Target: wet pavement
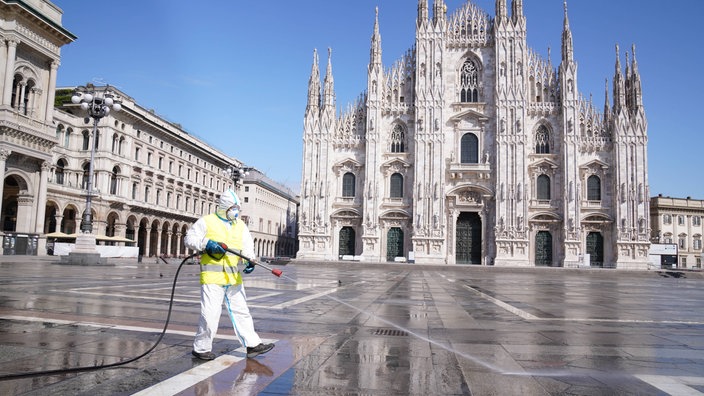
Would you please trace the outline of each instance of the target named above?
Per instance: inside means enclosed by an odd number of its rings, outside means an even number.
[[[163,330],[179,260],[170,260],[170,264],[151,262],[119,262],[106,267],[60,265],[54,258],[0,257],[0,394],[5,395],[402,395],[704,395],[704,273],[695,272],[533,268],[521,269],[407,264],[321,263],[292,262],[279,268],[285,273],[280,279],[260,267],[245,278],[249,303],[260,337],[277,345],[270,353],[248,360],[224,312],[213,350],[219,357],[207,363],[191,357],[191,345],[199,314],[198,266],[185,265],[179,273],[168,330],[155,349],[144,357],[114,368],[33,376],[35,372],[114,364],[138,357],[154,345]]]

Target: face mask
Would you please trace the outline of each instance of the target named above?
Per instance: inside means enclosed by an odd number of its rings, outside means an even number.
[[[226,213],[226,216],[228,220],[233,221],[237,220],[237,219],[239,216],[239,208],[235,207],[231,207],[233,208],[228,209]]]

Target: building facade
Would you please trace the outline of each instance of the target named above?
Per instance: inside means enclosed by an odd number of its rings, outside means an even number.
[[[650,209],[652,229],[652,243],[677,245],[677,263],[679,268],[702,268],[702,261],[704,254],[702,239],[704,232],[702,221],[704,217],[704,200],[699,200],[688,198],[675,198],[658,195],[650,199]]]
[[[56,143],[53,121],[55,88],[61,47],[73,41],[76,37],[61,26],[62,11],[50,2],[39,0],[15,1],[0,0],[0,181],[0,198],[0,215],[3,233],[3,251],[36,253],[44,250],[45,239],[38,238],[45,228],[45,205],[48,182],[53,156],[52,149]]]
[[[85,123],[86,114],[69,100],[75,87],[57,89],[57,109],[55,113],[55,138],[57,143],[52,149],[52,160],[47,185],[44,233],[60,232],[70,234],[77,232],[85,206],[92,145],[95,145],[92,209],[94,234],[121,237],[136,241],[140,256],[182,256],[188,253],[182,243],[186,230],[201,216],[214,211],[216,199],[224,189],[233,187],[235,182],[225,170],[243,165],[185,131],[179,126],[142,107],[126,94],[111,87],[94,87],[96,91],[111,90],[122,103],[122,111],[111,112],[99,122],[96,136],[92,136],[92,121]]]
[[[297,228],[298,198],[290,189],[283,185],[270,179],[264,174],[253,167],[247,171],[242,180],[243,184],[239,194],[242,205],[243,219],[247,225],[255,241],[255,253],[260,257],[294,257],[297,250]]]
[[[123,109],[101,118],[94,137],[92,120],[70,99],[76,87],[56,88],[57,72],[60,59],[60,47],[77,39],[61,25],[62,11],[48,0],[0,0],[0,140],[0,184],[3,254],[45,255],[52,252],[46,234],[74,234],[80,231],[80,221],[85,210],[92,149],[94,174],[91,203],[93,232],[103,244],[126,244],[116,240],[131,240],[139,246],[139,256],[183,256],[188,254],[182,242],[187,228],[201,216],[214,210],[217,197],[225,188],[234,188],[242,195],[242,181],[226,170],[243,168],[244,164],[212,147],[174,123],[143,107],[126,94],[111,87],[90,87],[97,91],[111,91],[121,103]],[[253,218],[286,219],[287,225],[294,210],[279,201],[291,201],[291,194],[279,197],[283,190],[273,189],[267,194],[274,206],[249,205],[242,213]],[[274,233],[261,236],[255,243],[273,240]],[[286,238],[284,245],[288,247],[291,241]]]
[[[469,1],[449,16],[443,0],[418,0],[415,44],[389,68],[383,67],[381,31],[377,16],[373,29],[366,87],[359,100],[338,115],[330,53],[322,81],[317,52],[314,56],[305,115],[298,258],[316,260],[349,258],[375,262],[411,259],[421,263],[472,264],[507,266],[573,266],[584,264],[601,267],[647,268],[650,231],[647,165],[647,125],[634,46],[622,67],[618,46],[611,89],[605,88],[605,105],[601,112],[579,93],[575,55],[566,5],[559,63],[556,67],[529,48],[522,0],[502,0],[497,0],[494,18]]]

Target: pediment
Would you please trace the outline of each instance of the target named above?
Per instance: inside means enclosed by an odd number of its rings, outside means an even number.
[[[351,158],[347,158],[334,164],[332,168],[336,173],[351,172],[355,173],[359,171],[359,170],[363,168],[362,164],[356,160]]]
[[[488,121],[489,118],[480,112],[473,109],[467,109],[450,117],[449,121],[455,125],[455,127],[462,129],[468,129],[479,128]]]
[[[399,158],[395,158],[386,162],[382,165],[382,169],[386,169],[401,170],[407,169],[411,167],[411,163]]]
[[[362,217],[360,213],[359,213],[355,210],[348,209],[344,209],[336,212],[332,214],[332,217],[337,218],[360,218]]]
[[[558,222],[562,220],[560,216],[554,213],[548,212],[542,212],[536,214],[530,218],[530,221],[539,222]]]
[[[381,214],[380,218],[388,220],[393,219],[398,219],[400,220],[405,219],[409,219],[410,217],[407,213],[398,211],[389,211],[382,214]]]
[[[558,163],[549,158],[540,158],[539,160],[531,164],[530,167],[534,168],[538,168],[545,167],[555,169],[559,167]]]
[[[609,168],[609,165],[602,161],[596,159],[591,161],[580,166],[580,168],[585,169],[600,169],[605,170]]]
[[[612,221],[611,217],[605,214],[601,213],[590,213],[582,219],[582,223],[611,223]]]

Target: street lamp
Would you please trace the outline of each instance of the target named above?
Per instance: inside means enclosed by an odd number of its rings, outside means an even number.
[[[249,171],[253,168],[249,167],[246,167],[240,164],[236,165],[229,165],[224,171],[225,175],[233,181],[233,187],[236,191],[238,181],[249,174]]]
[[[115,95],[109,91],[109,85],[100,91],[96,90],[93,84],[88,84],[84,87],[80,86],[76,88],[71,99],[72,103],[79,104],[81,109],[88,112],[89,117],[93,119],[93,128],[91,144],[91,150],[87,185],[86,208],[81,219],[80,229],[82,233],[92,233],[92,212],[91,205],[93,188],[94,170],[94,161],[96,145],[97,127],[100,120],[112,111],[118,111],[122,108],[120,101],[115,99]],[[86,123],[90,120],[86,117]]]

